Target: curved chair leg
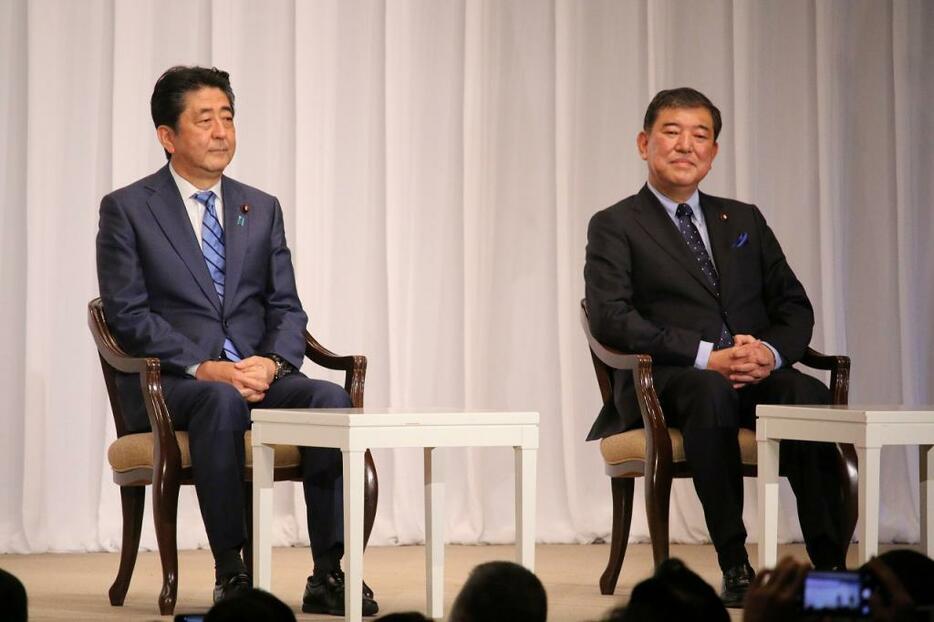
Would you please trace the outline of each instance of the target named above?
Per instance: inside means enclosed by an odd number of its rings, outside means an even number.
[[[838,449],[841,456],[840,462],[841,480],[843,486],[842,513],[840,530],[843,560],[845,560],[848,548],[856,528],[858,519],[858,464],[856,451],[852,444],[839,444]]]
[[[378,501],[378,479],[374,461],[369,448],[365,453],[364,496],[364,529],[363,540],[365,549],[368,542],[375,520]]]
[[[647,519],[652,546],[654,562],[656,568],[669,557],[669,505],[672,476],[669,465],[651,465],[647,463],[645,475],[645,500]]]
[[[158,602],[161,615],[172,615],[176,604],[178,581],[177,528],[177,511],[179,488],[180,484],[177,473],[166,473],[160,477],[157,470],[153,485],[153,507],[154,521],[163,574],[163,583]]]
[[[109,598],[112,606],[122,606],[131,580],[138,552],[145,501],[145,486],[120,486],[122,509],[122,540],[120,564],[116,578],[109,591]]]
[[[629,477],[613,477],[611,480],[613,511],[610,554],[606,568],[600,579],[601,594],[610,596],[614,593],[626,551],[631,524],[633,501],[634,479]]]

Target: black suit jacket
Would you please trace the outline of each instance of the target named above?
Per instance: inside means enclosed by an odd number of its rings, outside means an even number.
[[[813,327],[813,309],[802,286],[788,264],[780,246],[759,210],[753,205],[700,193],[700,200],[720,281],[719,296],[704,276],[679,231],[647,185],[639,193],[595,214],[589,223],[585,270],[585,283],[591,331],[599,342],[622,351],[653,356],[655,389],[662,392],[667,379],[666,368],[693,366],[700,340],[716,343],[724,321],[733,334],[750,334],[775,346],[787,366],[801,359],[810,341]],[[643,425],[629,372],[616,371],[613,378],[614,400],[603,407],[588,436],[590,441]]]

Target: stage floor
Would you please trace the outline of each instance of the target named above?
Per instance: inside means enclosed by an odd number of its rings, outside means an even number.
[[[16,555],[0,555],[0,566],[20,578],[28,591],[30,620],[172,620],[158,615],[156,599],[161,585],[161,573],[157,552],[141,552],[124,607],[111,607],[106,595],[117,569],[119,557],[117,553]],[[626,602],[633,586],[652,572],[651,548],[647,544],[630,544],[617,589],[614,596],[601,596],[597,583],[607,561],[609,545],[539,545],[537,549],[536,571],[547,589],[550,622],[599,620],[610,609]],[[380,614],[414,610],[425,612],[425,589],[424,548],[420,546],[374,547],[365,553],[365,576],[380,605]],[[300,602],[305,580],[311,569],[310,553],[304,548],[276,548],[273,553],[273,592],[293,608],[299,620],[337,620],[333,617],[301,614]],[[177,613],[206,611],[210,607],[213,570],[210,553],[204,549],[179,552],[179,583]],[[446,612],[472,567],[485,561],[514,558],[513,546],[446,546],[445,600]],[[671,551],[717,589],[720,579],[713,549],[710,545],[672,545]],[[807,560],[803,545],[783,545],[779,554]],[[856,548],[851,546],[849,563],[856,564]],[[741,620],[741,611],[733,610],[730,619]],[[750,559],[756,560],[755,545],[749,546]]]

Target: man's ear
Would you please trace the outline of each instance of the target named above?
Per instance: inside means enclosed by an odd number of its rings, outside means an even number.
[[[175,150],[174,141],[175,134],[171,127],[164,125],[160,125],[156,129],[158,139],[160,143],[167,152],[173,155]]]
[[[636,142],[640,157],[644,160],[648,159],[647,149],[648,137],[645,131],[640,131],[637,137]]]

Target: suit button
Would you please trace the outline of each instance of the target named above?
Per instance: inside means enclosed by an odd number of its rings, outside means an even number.
[[[228,328],[228,322],[225,318],[223,321],[223,326],[225,330]]]

